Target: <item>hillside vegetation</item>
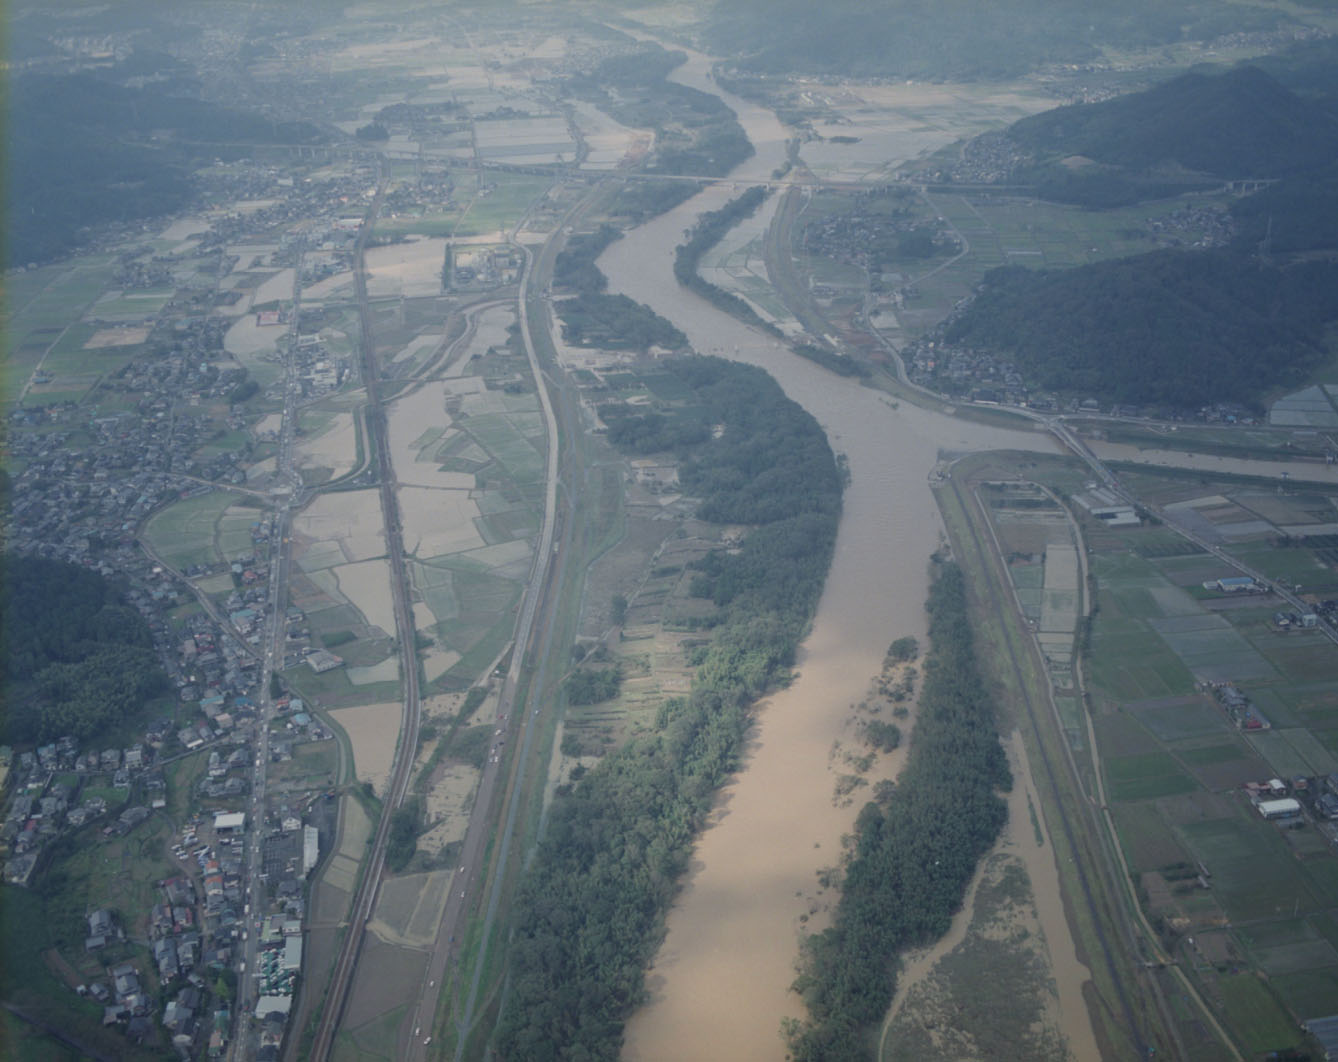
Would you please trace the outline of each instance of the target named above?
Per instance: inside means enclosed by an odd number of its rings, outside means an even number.
[[[5,663],[7,701],[3,741],[48,741],[67,733],[84,740],[141,708],[145,700],[164,690],[168,682],[157,661],[148,624],[138,612],[124,604],[118,591],[100,575],[69,563],[39,558],[6,555],[0,565],[3,582],[3,622],[1,647]]]
[[[1081,393],[1117,402],[1188,407],[1216,400],[1255,404],[1262,392],[1300,382],[1327,357],[1323,327],[1338,317],[1338,263],[1303,263],[1287,268],[1266,266],[1228,250],[1209,252],[1161,251],[1054,272],[1004,266],[988,273],[976,298],[945,330],[950,343],[1009,354],[1029,381],[1042,388]]]
[[[172,93],[183,86],[175,80],[138,89],[86,74],[60,76],[34,75],[14,79],[5,89],[4,107],[9,119],[3,136],[9,182],[7,191],[5,265],[38,262],[69,252],[84,238],[83,230],[91,226],[166,215],[185,207],[193,193],[189,162],[208,144],[207,155],[237,154],[212,142],[318,142],[324,135],[308,122],[273,122],[256,113],[223,107],[197,98]]]
[[[1237,226],[1236,244],[1245,250],[1264,249],[1273,254],[1338,249],[1338,162],[1316,170],[1284,179],[1230,205],[1230,212]]]
[[[1190,73],[1147,90],[1095,104],[1062,107],[1022,119],[1007,134],[1034,162],[1014,175],[1031,183],[1041,197],[1093,207],[1113,206],[1174,194],[1233,178],[1272,178],[1260,189],[1228,204],[1236,232],[1229,245],[1210,251],[1165,251],[1058,272],[1005,267],[987,274],[977,296],[944,330],[949,343],[1007,355],[1032,386],[1123,403],[1193,407],[1213,401],[1258,406],[1268,391],[1298,384],[1331,356],[1325,328],[1338,318],[1338,264],[1319,260],[1319,253],[1338,249],[1338,116],[1332,92],[1338,77],[1324,65],[1336,52],[1330,42],[1308,42],[1273,58],[1269,66],[1279,77],[1247,64],[1217,74]],[[1278,78],[1291,81],[1302,94],[1285,87]],[[1316,261],[1291,261],[1303,253]]]
[[[1119,3],[1093,4],[1085,0],[957,0],[950,4],[929,0],[871,4],[864,0],[832,0],[818,5],[805,0],[719,0],[705,35],[715,53],[739,55],[738,67],[763,74],[824,73],[855,77],[888,76],[949,80],[1016,76],[1053,62],[1075,63],[1095,59],[1101,46],[1143,47],[1189,39],[1205,40],[1230,32],[1274,27],[1287,17],[1265,4],[1222,4],[1213,0],[1123,0]]]
[[[1228,178],[1276,177],[1331,162],[1338,154],[1338,119],[1329,109],[1296,95],[1260,69],[1247,65],[1218,75],[1186,74],[1147,90],[1096,103],[1060,107],[1024,118],[1010,127],[1009,138],[1040,156],[1083,156],[1100,163],[1137,170],[1173,167]]]

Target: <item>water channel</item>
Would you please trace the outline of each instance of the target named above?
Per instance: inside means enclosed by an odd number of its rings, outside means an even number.
[[[802,933],[824,925],[816,872],[839,861],[841,835],[850,831],[861,801],[837,807],[829,756],[834,742],[851,739],[851,707],[863,698],[891,640],[909,633],[924,638],[929,556],[940,545],[941,525],[927,478],[943,455],[1002,448],[1054,452],[1055,443],[1045,434],[985,427],[894,401],[804,360],[679,287],[672,276],[673,250],[697,217],[739,194],[736,188],[716,185],[616,241],[598,261],[613,289],[649,305],[685,332],[696,350],[763,367],[823,426],[835,451],[846,456],[851,476],[831,569],[811,633],[799,652],[797,681],[762,704],[743,768],[722,796],[712,822],[699,839],[684,889],[669,916],[667,936],[648,976],[651,1000],[628,1024],[624,1057],[631,1059],[783,1059],[780,1021],[801,1014],[800,1000],[790,991]],[[709,59],[693,54],[674,79],[721,96],[738,114],[758,153],[730,175],[742,181],[765,181],[784,160],[785,130],[771,112],[718,89],[708,77]],[[817,901],[818,915],[802,923]]]

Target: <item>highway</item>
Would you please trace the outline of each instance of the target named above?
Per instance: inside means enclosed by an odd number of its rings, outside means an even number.
[[[537,704],[517,712],[517,695],[527,662],[539,664],[529,691],[532,699],[542,689],[545,658],[543,647],[557,600],[553,591],[562,584],[563,570],[570,551],[571,521],[558,520],[558,489],[564,478],[558,421],[532,334],[528,309],[539,302],[565,229],[590,203],[585,197],[561,220],[537,256],[520,244],[525,260],[518,296],[518,314],[522,337],[539,396],[547,435],[544,517],[516,628],[510,663],[498,701],[498,728],[490,755],[484,769],[462,847],[461,873],[457,872],[414,1010],[413,1034],[401,1040],[399,1057],[409,1059],[439,1057],[428,1042],[448,969],[464,930],[474,895],[481,885],[489,888],[481,935],[487,942],[500,903],[525,779],[521,774],[530,754],[537,731],[542,725]],[[456,1058],[461,1057],[473,1019],[483,964],[477,964],[458,1024]],[[489,875],[482,862],[503,806],[507,813],[497,848],[496,864]],[[505,756],[506,742],[511,741],[512,756]]]

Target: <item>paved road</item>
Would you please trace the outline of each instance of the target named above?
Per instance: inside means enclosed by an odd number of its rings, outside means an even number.
[[[286,602],[290,560],[289,530],[292,510],[302,504],[301,479],[294,471],[292,450],[296,432],[297,404],[300,392],[292,343],[285,361],[284,405],[277,449],[276,478],[287,489],[275,495],[277,503],[271,542],[270,580],[264,654],[262,660],[251,802],[248,808],[246,882],[242,923],[244,938],[237,993],[238,1022],[228,1056],[236,1061],[254,1055],[250,1019],[259,995],[254,989],[259,938],[257,919],[263,906],[259,898],[264,895],[261,862],[265,807],[266,768],[269,762],[269,724],[275,710],[270,688],[271,676],[283,666],[286,637]],[[289,335],[295,339],[301,292],[301,258],[299,254],[294,281],[293,298],[294,312]]]
[[[534,648],[547,631],[550,611],[557,604],[550,591],[561,584],[568,543],[557,539],[557,490],[562,477],[558,424],[532,334],[528,307],[540,298],[565,229],[588,204],[584,200],[564,217],[537,256],[523,246],[525,261],[518,298],[521,333],[540,398],[547,434],[547,457],[544,520],[516,630],[516,640],[499,701],[498,733],[494,735],[493,755],[489,755],[462,848],[462,862],[444,913],[415,1011],[414,1030],[410,1044],[401,1043],[401,1057],[411,1059],[434,1057],[428,1042],[447,967],[462,936],[471,899],[481,884],[490,886],[481,939],[488,940],[499,904],[521,800],[517,799],[538,722],[538,706],[516,712],[516,695],[526,661],[535,658]],[[456,1058],[460,1058],[471,1025],[482,973],[482,964],[476,966],[458,1026]],[[497,864],[489,877],[484,874],[483,857],[503,801],[508,813],[497,849]],[[509,760],[502,753],[508,738],[520,752]],[[542,687],[542,675],[530,685],[531,696]],[[563,525],[564,534],[570,534],[570,521]]]

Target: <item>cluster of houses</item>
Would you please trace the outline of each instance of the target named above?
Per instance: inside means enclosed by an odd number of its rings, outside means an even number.
[[[219,427],[202,412],[173,408],[181,389],[196,383],[199,403],[221,398],[234,386],[223,372],[212,377],[186,372],[186,359],[174,356],[156,363],[166,374],[138,373],[125,387],[145,395],[137,412],[121,411],[87,419],[77,407],[63,404],[15,409],[9,416],[8,447],[25,467],[15,478],[7,529],[9,550],[88,563],[115,546],[131,546],[140,524],[162,505],[210,489],[202,480],[227,483],[246,479],[240,463],[246,458],[245,447],[217,451],[206,457],[193,456]]]
[[[255,232],[271,231],[278,227],[320,219],[316,226],[303,233],[302,244],[333,250],[351,249],[357,238],[358,226],[347,229],[336,224],[340,216],[360,210],[375,179],[371,166],[348,174],[319,178],[306,177],[268,167],[249,165],[233,165],[204,171],[203,180],[209,198],[226,205],[244,199],[264,198],[271,201],[256,211],[211,214],[209,229],[201,236],[198,251],[222,250]],[[280,240],[280,250],[271,264],[291,266],[299,241]]]
[[[1338,771],[1314,780],[1314,785],[1309,777],[1299,776],[1291,779],[1289,783],[1277,778],[1261,782],[1246,782],[1243,787],[1253,806],[1264,819],[1285,824],[1302,822],[1306,804],[1317,819],[1338,822]]]
[[[898,193],[886,188],[878,188],[856,196],[854,209],[812,221],[805,227],[804,237],[808,253],[859,266],[875,273],[881,272],[885,260],[896,248],[900,239],[914,233],[927,236],[944,249],[956,249],[956,241],[942,219],[927,219],[915,216],[910,209],[903,207],[888,209],[865,205]]]
[[[912,179],[935,183],[1000,184],[1011,181],[1017,168],[1030,160],[1030,155],[1022,149],[1018,143],[1002,131],[991,131],[973,138],[964,145],[959,157],[950,162],[926,169],[912,175]]]
[[[1239,729],[1247,731],[1259,731],[1271,729],[1271,724],[1254,703],[1238,687],[1231,683],[1214,683],[1209,685],[1214,697]]]
[[[973,400],[992,404],[1029,405],[1032,398],[1021,373],[1012,362],[991,352],[946,345],[941,338],[925,338],[910,344],[903,353],[908,373],[913,382],[944,393],[969,397]],[[1052,398],[1046,397],[1040,409],[1055,409],[1058,403]]]
[[[165,786],[161,770],[155,767],[156,751],[149,739],[162,733],[155,730],[127,749],[113,748],[82,753],[72,736],[14,755],[9,747],[0,748],[0,774],[5,790],[4,820],[0,828],[0,856],[4,863],[4,881],[27,887],[51,841],[107,815],[110,802],[122,810],[102,828],[105,835],[118,835],[127,832],[150,815],[153,808],[129,801],[132,794],[155,807],[163,807]]]
[[[111,988],[98,980],[80,989],[104,1004],[103,1025],[120,1026],[131,1041],[143,1041],[151,1031],[150,1021],[160,1003],[164,1004],[158,1019],[172,1045],[186,1057],[204,1047],[209,1058],[220,1058],[229,1041],[232,1019],[227,982],[237,957],[236,943],[243,928],[242,845],[240,839],[230,842],[220,839],[217,852],[208,844],[195,845],[203,820],[199,816],[185,827],[172,852],[177,862],[187,869],[192,861],[198,866],[198,879],[189,872],[178,873],[159,883],[157,901],[147,915],[145,943],[150,951],[148,963],[126,960],[108,968]],[[111,913],[103,910],[89,916],[90,935],[85,948],[91,953],[110,944]]]
[[[1153,408],[1124,403],[1103,403],[1096,398],[1033,392],[1015,362],[992,351],[948,344],[942,336],[946,322],[936,330],[907,344],[902,353],[908,376],[914,384],[939,393],[988,405],[1006,405],[1038,411],[1081,415],[1085,414],[1133,419],[1153,416],[1165,420],[1248,425],[1258,421],[1250,411],[1236,404],[1218,403],[1192,410],[1169,407]],[[972,301],[970,297],[958,304],[953,314],[962,312]]]
[[[83,401],[17,407],[8,414],[6,446],[16,465],[5,547],[13,553],[63,560],[128,581],[127,602],[147,619],[158,657],[181,698],[174,720],[157,721],[125,747],[88,749],[69,736],[38,748],[0,749],[0,855],[6,882],[38,887],[62,848],[52,842],[80,830],[76,844],[96,844],[137,829],[145,834],[168,813],[168,785],[178,758],[198,754],[205,765],[189,796],[194,801],[238,807],[250,788],[258,713],[259,645],[270,608],[267,551],[275,530],[271,515],[258,510],[250,535],[255,551],[228,564],[188,567],[185,578],[231,575],[233,591],[176,622],[168,614],[195,596],[181,576],[146,556],[138,537],[148,517],[172,502],[244,481],[254,445],[244,433],[249,417],[233,400],[247,373],[219,367],[224,335],[237,317],[213,312],[238,293],[220,290],[216,279],[238,263],[228,244],[279,223],[317,218],[282,239],[270,265],[291,264],[306,247],[327,247],[329,268],[338,268],[359,232],[335,224],[341,215],[362,214],[372,170],[329,180],[293,179],[274,169],[243,164],[207,171],[203,182],[220,198],[276,199],[258,212],[214,217],[192,250],[196,273],[161,310],[126,330],[125,339],[144,343],[147,353],[106,374]],[[263,840],[263,822],[252,828],[267,860],[259,883],[247,881],[243,853],[246,821],[233,822],[225,810],[215,821],[212,845],[196,845],[191,826],[171,851],[176,871],[161,883],[151,910],[89,911],[83,956],[70,958],[88,980],[78,991],[104,1005],[106,1024],[121,1027],[130,1040],[161,1044],[165,1034],[182,1055],[221,1055],[236,1021],[228,1006],[237,975],[256,977],[268,1006],[247,1057],[277,1056],[287,1005],[301,960],[303,882],[319,855],[318,832],[290,814]],[[182,275],[180,260],[157,255],[143,240],[124,246],[130,229],[118,233],[117,279],[129,289],[163,285]],[[292,339],[307,394],[335,389],[348,371],[315,336],[298,332]],[[274,758],[290,759],[295,742],[331,737],[299,700],[283,698]],[[259,969],[246,973],[240,945],[270,896],[281,922],[265,930]],[[293,608],[286,617],[291,641],[305,642],[305,616]]]

